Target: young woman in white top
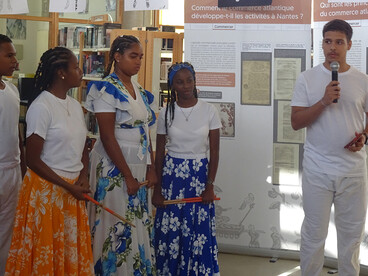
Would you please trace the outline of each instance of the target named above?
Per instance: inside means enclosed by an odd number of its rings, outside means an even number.
[[[162,109],[159,116],[157,129],[156,160],[156,169],[158,177],[158,183],[155,187],[152,202],[157,208],[155,220],[155,244],[157,271],[157,275],[219,275],[219,270],[217,258],[218,249],[215,234],[215,210],[213,202],[215,196],[213,183],[215,179],[219,160],[219,131],[221,124],[217,111],[214,106],[197,98],[197,93],[194,68],[187,62],[176,64],[170,67],[168,74],[169,95],[167,108]],[[202,202],[170,205],[164,206],[164,200],[198,197],[202,196]]]
[[[91,188],[94,193],[94,199],[110,208],[130,221],[135,227],[125,223],[108,213],[102,211],[100,207],[89,204],[90,223],[93,240],[93,251],[95,266],[95,274],[100,275],[155,275],[154,249],[152,243],[152,211],[149,193],[149,187],[155,184],[157,180],[154,167],[151,163],[152,155],[149,134],[149,128],[156,120],[155,115],[150,105],[153,101],[153,95],[144,89],[131,78],[140,70],[143,54],[142,46],[135,36],[124,35],[116,38],[111,46],[110,53],[110,62],[103,80],[90,82],[88,86],[88,93],[85,106],[87,110],[95,113],[98,123],[100,135],[91,153],[91,167],[90,180]],[[139,185],[144,181],[148,181],[148,185],[144,186]],[[110,70],[114,65],[114,72],[110,74]]]
[[[28,169],[20,191],[11,246],[6,267],[6,275],[93,275],[91,240],[89,229],[87,213],[83,193],[89,193],[88,172],[88,153],[86,145],[86,136],[87,132],[82,109],[78,101],[66,95],[69,89],[80,85],[82,78],[82,73],[79,68],[76,56],[67,48],[57,47],[47,50],[42,56],[35,77],[35,93],[37,98],[31,103],[26,115],[27,127],[26,153]]]

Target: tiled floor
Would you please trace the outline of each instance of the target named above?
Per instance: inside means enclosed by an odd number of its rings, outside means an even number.
[[[231,254],[219,253],[219,260],[220,272],[221,276],[300,276],[301,274],[299,265],[299,261],[295,260],[290,260],[278,259],[275,263],[270,262],[270,258]],[[333,274],[329,274],[328,271],[332,269],[324,267],[322,275],[338,276],[338,273]]]

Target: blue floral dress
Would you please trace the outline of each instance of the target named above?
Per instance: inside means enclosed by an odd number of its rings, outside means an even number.
[[[153,234],[153,225],[152,212],[149,192],[144,185],[135,195],[129,197],[124,179],[103,148],[102,142],[98,139],[91,154],[90,163],[90,185],[95,200],[127,219],[137,227],[134,228],[92,203],[88,203],[89,215],[91,230],[94,261],[95,275],[120,275],[124,276],[137,275],[156,275],[155,271],[154,250],[152,242]],[[147,164],[151,162],[149,152],[149,128],[155,121],[155,115],[149,105],[153,102],[153,95],[135,83],[136,99],[132,98],[114,72],[102,81],[89,83],[87,99],[85,105],[86,109],[92,112],[116,112],[115,129],[115,136],[119,144],[125,159],[134,177],[140,182],[145,180]]]
[[[156,252],[157,274],[166,276],[187,275],[219,275],[218,258],[218,249],[216,240],[215,221],[215,209],[214,204],[191,203],[183,204],[167,205],[166,208],[158,208],[155,219],[155,244]],[[199,159],[188,159],[176,158],[166,154],[162,176],[162,193],[167,200],[172,199],[198,197],[204,191],[207,178],[208,161],[207,158]]]

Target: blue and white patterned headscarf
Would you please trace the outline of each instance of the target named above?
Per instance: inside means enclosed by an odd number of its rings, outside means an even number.
[[[168,79],[170,87],[172,87],[173,81],[173,79],[177,72],[181,70],[182,69],[187,69],[191,72],[193,76],[195,76],[195,72],[193,70],[192,66],[187,62],[180,62],[182,63],[177,63],[174,65],[172,67],[168,75]]]

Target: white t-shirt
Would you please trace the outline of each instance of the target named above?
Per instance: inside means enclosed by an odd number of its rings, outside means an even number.
[[[19,116],[20,104],[19,93],[16,87],[11,83],[7,81],[4,81],[5,87],[2,91],[0,88],[0,157],[0,169],[10,168],[14,167],[20,163],[19,135],[18,125],[19,123]]]
[[[304,147],[304,154],[303,167],[319,172],[340,176],[358,176],[366,173],[366,152],[364,148],[358,152],[351,152],[343,147],[354,138],[356,132],[362,132],[365,127],[365,112],[368,112],[368,77],[351,66],[347,72],[339,73],[338,77],[341,89],[340,94],[340,98],[337,103],[332,104],[325,108],[317,120],[307,127],[307,132],[306,141]],[[295,86],[291,106],[309,107],[321,100],[325,92],[325,88],[331,80],[331,72],[321,64],[313,68],[302,73],[297,80]]]
[[[199,99],[197,103],[194,107],[185,108],[181,108],[175,103],[174,119],[171,126],[169,118],[168,119],[168,141],[166,145],[169,154],[178,158],[194,158],[204,156],[207,154],[209,147],[209,131],[212,130],[221,128],[222,126],[217,110],[213,105]],[[166,134],[165,123],[165,114],[166,108],[163,108],[159,115],[157,129],[157,134]],[[168,117],[171,115],[168,111]]]
[[[83,112],[79,102],[68,96],[65,100],[61,99],[46,91],[43,91],[30,106],[26,116],[27,128],[27,137],[34,133],[45,139],[41,156],[41,160],[47,164],[50,168],[67,172],[79,172],[83,167],[81,160],[86,139],[87,131],[85,124]]]

